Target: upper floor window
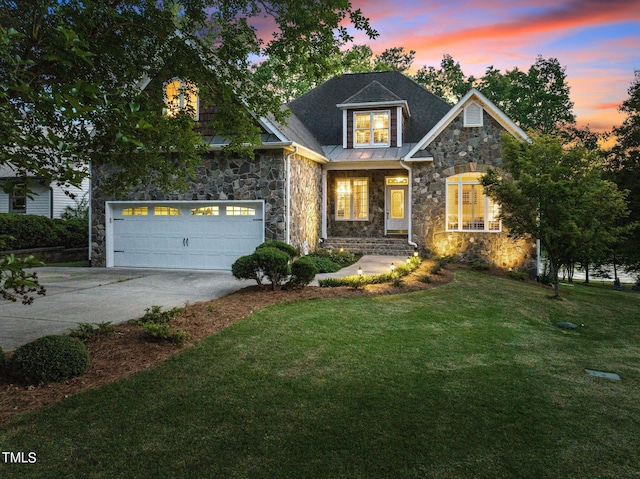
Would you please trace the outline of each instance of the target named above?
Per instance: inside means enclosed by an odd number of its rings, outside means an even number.
[[[185,82],[179,79],[174,79],[165,84],[165,91],[166,111],[169,116],[173,116],[182,110],[188,110],[195,120],[198,120],[199,113],[198,102],[198,92],[197,88],[193,83]]]
[[[354,113],[354,147],[390,146],[390,111],[381,111],[359,112]]]
[[[501,228],[499,205],[484,194],[484,189],[480,182],[481,173],[463,173],[447,178],[447,195],[446,199],[447,231],[476,231],[499,232]]]

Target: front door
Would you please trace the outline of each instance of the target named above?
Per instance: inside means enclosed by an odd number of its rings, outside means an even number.
[[[386,191],[386,219],[385,230],[386,234],[408,234],[408,185],[389,184],[387,180]]]

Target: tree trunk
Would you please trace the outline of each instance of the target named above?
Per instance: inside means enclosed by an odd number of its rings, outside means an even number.
[[[589,284],[589,262],[586,262],[585,265],[585,284]]]

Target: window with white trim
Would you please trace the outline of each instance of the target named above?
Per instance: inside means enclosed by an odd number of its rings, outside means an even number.
[[[180,111],[185,110],[189,112],[196,121],[199,117],[199,112],[198,91],[196,86],[192,83],[183,81],[179,79],[173,79],[165,84],[164,94],[165,96],[166,112],[168,116],[176,116]]]
[[[349,178],[345,179],[336,179],[336,207],[335,216],[336,220],[368,220],[368,179],[364,178]]]
[[[9,213],[26,213],[27,191],[25,183],[16,183],[12,188],[9,194]]]
[[[463,173],[446,178],[447,197],[446,195],[447,231],[473,231],[496,232],[501,232],[500,206],[484,193],[484,187],[479,183],[483,173]]]
[[[390,110],[382,111],[354,112],[354,147],[390,146],[390,128],[391,124],[390,117]]]

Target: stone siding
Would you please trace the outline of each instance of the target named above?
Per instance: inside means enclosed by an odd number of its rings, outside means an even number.
[[[296,155],[291,159],[290,168],[291,179],[290,184],[290,219],[290,242],[302,252],[304,251],[304,243],[307,243],[309,251],[313,251],[317,246],[321,233],[322,185],[322,172],[321,165],[305,158]]]
[[[194,177],[189,179],[189,186],[185,192],[166,192],[151,184],[139,186],[132,190],[117,197],[105,197],[100,190],[100,179],[105,173],[104,168],[94,167],[93,174],[91,259],[94,266],[105,266],[106,259],[105,230],[105,201],[167,201],[178,200],[189,201],[212,200],[265,200],[265,239],[285,240],[285,193],[284,154],[282,150],[272,150],[265,152],[256,152],[255,159],[229,158],[220,153],[204,155],[202,165],[197,168]]]
[[[364,170],[342,171],[330,171],[328,175],[328,182],[327,201],[328,205],[327,214],[327,233],[329,237],[344,237],[348,238],[357,237],[383,237],[385,230],[385,177],[398,176],[407,176],[408,172],[402,168],[398,170]],[[339,221],[335,219],[336,201],[336,193],[337,189],[336,182],[337,178],[367,178],[369,193],[369,221]]]
[[[451,232],[446,231],[446,178],[459,173],[468,172],[485,172],[489,167],[502,168],[501,134],[504,130],[490,115],[484,112],[484,127],[463,127],[463,112],[448,126],[428,148],[434,157],[433,162],[413,162],[413,171],[412,193],[413,197],[412,220],[412,240],[417,243],[424,254],[441,256],[454,254],[470,257],[479,257],[500,267],[514,267],[522,265],[532,254],[532,241],[515,241],[507,236],[507,233]]]

